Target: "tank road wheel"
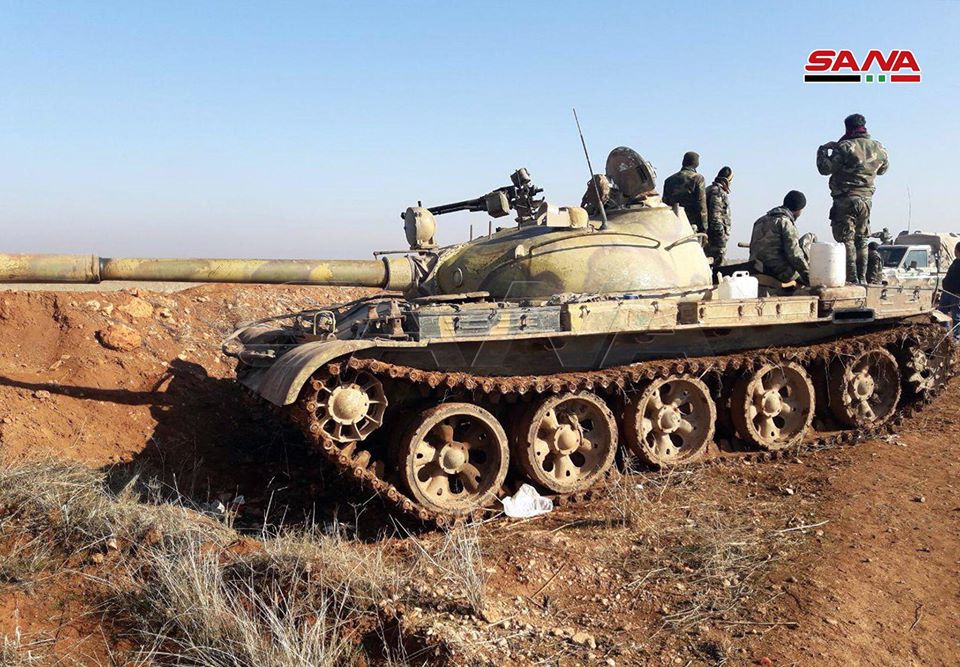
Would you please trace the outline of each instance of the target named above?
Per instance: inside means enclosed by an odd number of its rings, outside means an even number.
[[[382,424],[387,401],[382,383],[368,372],[351,369],[339,376],[332,375],[320,381],[315,405],[307,406],[314,411],[320,428],[325,435],[334,441],[343,444],[362,441]]]
[[[901,357],[902,364],[904,368],[904,385],[912,395],[923,397],[928,395],[938,388],[946,379],[949,369],[949,358],[950,350],[949,346],[940,344],[931,349],[926,349],[917,342],[911,340],[903,351]]]
[[[716,407],[708,388],[701,380],[686,376],[672,376],[652,381],[638,397],[627,404],[625,415],[625,437],[632,452],[646,462],[657,466],[666,467],[695,461],[702,457],[714,434],[716,417]]]
[[[453,515],[465,514],[488,503],[503,484],[508,469],[509,455],[506,434],[497,419],[485,409],[468,403],[445,403],[423,411],[400,441],[399,458],[402,478],[414,499],[424,507],[442,514]]]
[[[896,409],[901,394],[901,378],[895,357],[885,349],[877,348],[863,353],[847,361],[836,360],[831,364],[828,390],[832,414],[844,425],[855,428],[877,426],[890,418]]]
[[[735,383],[731,399],[731,416],[739,435],[765,450],[774,451],[783,449],[799,442],[811,424],[814,413],[815,394],[812,382],[807,372],[799,364],[789,363],[784,365],[766,364],[752,374],[742,378]]]
[[[616,454],[618,438],[616,421],[612,412],[600,398],[588,391],[550,396],[532,405],[516,427],[513,455],[528,478],[540,486],[557,493],[573,493],[589,489],[612,465]]]

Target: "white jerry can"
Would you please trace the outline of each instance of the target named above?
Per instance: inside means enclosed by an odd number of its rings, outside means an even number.
[[[721,280],[716,291],[716,298],[721,300],[732,299],[754,299],[758,298],[758,279],[750,274],[746,271],[739,271],[730,276],[724,276]]]

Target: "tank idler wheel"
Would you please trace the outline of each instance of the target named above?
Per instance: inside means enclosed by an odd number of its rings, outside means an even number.
[[[915,396],[925,397],[937,389],[946,379],[949,369],[949,357],[950,351],[947,345],[939,345],[931,349],[926,349],[915,341],[911,341],[904,349],[901,358],[904,369],[904,386]]]
[[[547,397],[532,404],[517,425],[513,442],[513,455],[524,473],[534,483],[555,493],[574,493],[586,490],[596,483],[612,466],[617,450],[618,435],[615,417],[604,401],[594,394],[585,391],[577,393],[564,393]]]
[[[696,378],[685,376],[672,376],[651,382],[638,397],[628,402],[624,416],[626,440],[632,452],[649,464],[666,467],[693,462],[702,458],[714,434],[716,418],[716,406],[705,383]]]
[[[507,437],[498,420],[487,410],[469,403],[445,403],[423,411],[402,437],[399,446],[399,460],[401,477],[414,499],[429,510],[452,516],[466,514],[489,503],[503,484],[508,470],[509,456]]]
[[[896,409],[901,393],[901,378],[896,359],[889,351],[877,347],[847,360],[836,360],[831,363],[828,389],[831,413],[845,426],[858,428],[878,426],[888,420]]]
[[[788,363],[783,365],[765,364],[753,373],[738,380],[733,387],[731,402],[731,416],[737,431],[741,437],[768,451],[777,451],[798,443],[810,426],[814,413],[815,396],[812,382],[807,372],[798,364]]]
[[[337,443],[344,444],[361,441],[382,425],[385,410],[388,404],[383,386],[379,379],[367,372],[350,369],[341,375],[331,375],[320,380],[314,405],[307,405],[315,414],[320,428],[325,435]]]

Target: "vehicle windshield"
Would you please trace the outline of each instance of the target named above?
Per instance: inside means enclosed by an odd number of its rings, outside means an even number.
[[[885,246],[878,247],[878,253],[883,261],[883,266],[887,268],[895,268],[899,266],[906,252],[907,248],[903,247]]]

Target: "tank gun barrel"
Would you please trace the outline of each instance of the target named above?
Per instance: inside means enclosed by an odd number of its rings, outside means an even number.
[[[109,258],[92,255],[24,254],[0,254],[0,282],[98,283],[102,281],[142,281],[282,284],[368,287],[407,291],[416,285],[416,273],[409,257],[395,257],[370,260],[288,260]]]

